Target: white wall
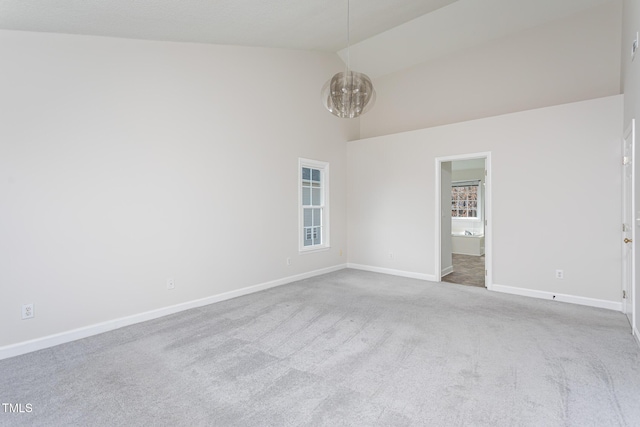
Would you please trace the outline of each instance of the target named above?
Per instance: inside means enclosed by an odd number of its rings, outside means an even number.
[[[435,276],[435,158],[490,151],[492,158],[493,283],[517,288],[557,293],[620,303],[621,291],[620,215],[621,197],[620,164],[620,124],[622,117],[622,96],[603,98],[397,134],[353,141],[348,144],[348,185],[349,263],[381,269],[390,269],[418,276]],[[554,279],[555,269],[564,269],[565,280]],[[385,254],[394,249],[395,259],[391,260]]]
[[[17,343],[270,281],[345,263],[346,239],[346,140],[357,137],[357,122],[336,119],[321,107],[319,88],[342,66],[337,55],[300,51],[160,42],[22,32],[0,31],[0,118],[0,345]],[[297,157],[329,161],[331,169],[331,250],[298,256]],[[35,319],[21,321],[21,304],[35,302]],[[175,290],[167,291],[165,281],[169,277],[175,278]],[[292,266],[286,266],[286,257],[292,257]]]
[[[636,53],[635,59],[631,61],[631,48],[633,41],[640,30],[640,0],[624,0],[623,11],[622,52],[622,82],[624,97],[624,118],[622,124],[622,129],[626,129],[630,124],[632,119],[636,119],[636,148],[639,140],[638,135],[640,125],[640,48]],[[640,274],[637,274],[636,292],[634,304],[636,313],[635,331],[640,330],[640,296]],[[640,162],[636,161],[635,169],[636,177],[636,203],[640,203]],[[636,240],[636,267],[640,273],[640,247]],[[640,157],[636,153],[636,160]],[[639,149],[635,148],[637,153]]]
[[[374,80],[378,102],[361,120],[361,137],[371,137],[543,107],[613,95],[620,93],[620,56],[621,0],[616,0],[576,15],[443,57]],[[437,43],[437,40],[425,40],[424,43]]]

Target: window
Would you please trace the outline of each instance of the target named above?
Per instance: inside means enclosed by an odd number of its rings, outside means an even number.
[[[452,218],[463,218],[480,219],[480,203],[480,181],[459,181],[452,183],[451,212]]]
[[[329,181],[329,163],[303,159],[299,159],[299,178],[300,210],[299,214],[300,222],[300,240],[299,247],[300,251],[306,251],[329,248],[329,199],[328,195]]]

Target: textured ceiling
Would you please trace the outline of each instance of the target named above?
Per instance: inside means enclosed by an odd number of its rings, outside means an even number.
[[[347,0],[0,0],[0,29],[91,35],[140,39],[318,50],[338,53],[345,58]],[[622,0],[351,0],[351,65],[357,70],[376,77],[400,70],[451,52],[477,45],[603,4]]]

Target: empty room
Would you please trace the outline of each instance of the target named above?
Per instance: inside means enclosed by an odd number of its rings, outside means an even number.
[[[0,0],[0,426],[640,426],[639,262],[640,182],[636,145],[640,102],[640,0],[364,0],[196,1]]]

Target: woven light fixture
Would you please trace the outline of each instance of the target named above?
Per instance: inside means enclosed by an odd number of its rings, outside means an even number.
[[[325,108],[334,115],[341,118],[355,118],[359,116],[370,109],[374,104],[376,95],[370,78],[364,74],[350,70],[350,0],[347,0],[347,60],[345,72],[340,72],[334,75],[322,88],[322,98]]]

